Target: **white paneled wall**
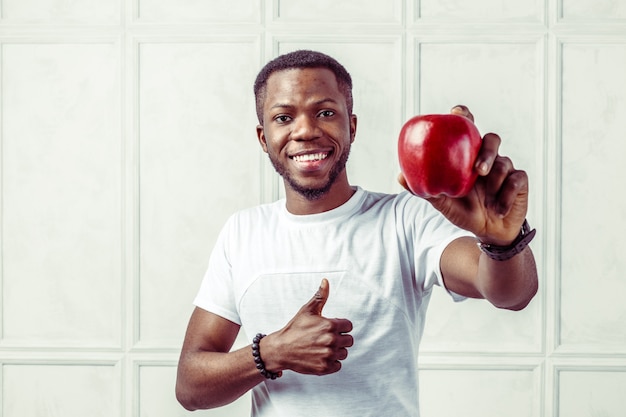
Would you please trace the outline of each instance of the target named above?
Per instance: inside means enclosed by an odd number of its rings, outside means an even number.
[[[533,245],[540,269],[541,289],[535,300],[521,313],[501,311],[475,299],[455,305],[439,290],[432,301],[421,351],[423,416],[618,417],[626,416],[626,285],[623,235],[626,230],[626,198],[622,192],[626,153],[626,3],[621,0],[229,0],[82,0],[0,0],[0,417],[94,416],[153,417],[190,415],[174,401],[174,382],[179,349],[195,295],[218,231],[230,212],[282,196],[282,185],[256,142],[252,82],[261,65],[278,54],[301,48],[317,49],[337,57],[353,74],[358,130],[349,165],[351,182],[376,191],[397,192],[396,137],[403,122],[414,114],[444,112],[459,102],[470,106],[482,132],[495,131],[503,137],[502,151],[529,173],[531,184],[530,222],[540,231]],[[204,416],[246,416],[249,410],[247,396],[225,408],[195,413]]]

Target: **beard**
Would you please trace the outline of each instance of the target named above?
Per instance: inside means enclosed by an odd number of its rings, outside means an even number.
[[[313,201],[317,200],[329,192],[331,188],[339,176],[345,169],[349,157],[350,147],[346,147],[340,157],[331,168],[326,183],[319,187],[308,187],[301,184],[292,176],[283,164],[279,162],[276,158],[269,154],[269,159],[277,173],[282,177],[287,185],[293,190],[309,201]]]

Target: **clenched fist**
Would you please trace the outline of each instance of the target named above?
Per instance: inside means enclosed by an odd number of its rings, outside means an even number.
[[[346,319],[330,319],[322,316],[322,310],[329,296],[329,283],[327,279],[323,279],[317,292],[297,313],[284,328],[262,339],[261,346],[266,369],[273,372],[277,372],[287,369],[304,374],[324,375],[336,372],[341,369],[341,360],[347,359],[348,353],[347,349],[353,345],[353,337],[348,334],[352,329],[352,323]]]

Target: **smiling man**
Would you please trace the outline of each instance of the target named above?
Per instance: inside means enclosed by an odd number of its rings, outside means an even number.
[[[515,169],[510,159],[498,155],[500,139],[496,134],[485,135],[475,166],[479,179],[470,193],[464,198],[433,197],[427,201],[406,192],[395,195],[369,192],[349,183],[345,168],[356,133],[357,119],[352,112],[352,82],[349,73],[333,58],[314,51],[298,51],[277,57],[260,71],[254,86],[259,124],[256,129],[258,141],[284,182],[286,199],[234,213],[221,231],[196,298],[179,361],[176,396],[184,407],[191,410],[223,406],[252,390],[252,416],[419,416],[417,351],[433,286],[442,286],[454,299],[483,298],[500,308],[520,310],[530,302],[537,290],[537,273],[529,242],[533,235],[525,221],[528,201],[528,179],[525,172]],[[245,348],[230,351],[241,329],[253,342]],[[474,118],[465,107],[455,107],[452,112]]]
[[[348,182],[345,167],[356,131],[357,117],[352,112],[351,92],[348,97],[344,91],[350,91],[349,87],[340,88],[340,83],[352,83],[349,79],[341,80],[328,68],[292,68],[271,73],[262,84],[259,80],[256,86],[257,92],[260,124],[257,128],[257,135],[263,149],[279,174],[284,178],[286,190],[288,210],[295,214],[307,214],[317,211],[325,211],[336,207],[347,200],[354,192]],[[326,201],[325,196],[333,196],[332,201]]]

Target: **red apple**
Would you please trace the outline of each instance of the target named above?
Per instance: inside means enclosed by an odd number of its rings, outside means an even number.
[[[398,144],[398,153],[401,170],[405,178],[410,191],[419,196],[425,198],[444,195],[455,198],[466,196],[472,188],[477,178],[477,173],[474,167],[482,141],[479,131],[476,127],[468,118],[453,114],[417,115],[406,122],[400,132]]]

